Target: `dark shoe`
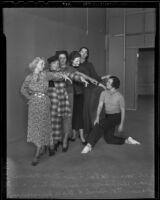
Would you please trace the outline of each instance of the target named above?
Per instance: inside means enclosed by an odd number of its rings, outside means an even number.
[[[85,146],[87,143],[87,141],[82,142],[83,141],[81,141],[83,145]]]
[[[77,139],[75,138],[70,138],[69,140],[71,141],[75,141]]]
[[[43,149],[40,153],[39,157],[43,155],[47,152],[47,148],[46,144],[43,148]]]
[[[34,166],[36,166],[39,162],[39,156],[33,161],[32,161],[31,165]]]
[[[54,148],[55,152],[56,152],[61,142],[59,140],[54,146]]]
[[[67,152],[68,150],[68,146],[66,147],[62,147],[62,150],[63,152]]]
[[[52,150],[49,146],[48,150],[49,152],[49,156],[53,156],[55,153],[55,149],[53,148]]]

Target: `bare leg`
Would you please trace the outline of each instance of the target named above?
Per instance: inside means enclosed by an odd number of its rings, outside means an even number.
[[[53,136],[51,140],[50,139],[49,149],[48,147],[49,152],[49,156],[51,156],[55,154],[55,145],[53,140]]]
[[[80,137],[80,138],[82,142],[82,144],[86,144],[86,141],[84,137],[84,130],[83,129],[79,129]]]
[[[75,141],[77,136],[77,132],[74,128],[72,131],[73,133],[71,139],[73,141]]]
[[[41,147],[39,146],[36,147],[36,152],[33,159],[32,164],[33,166],[37,165],[39,161],[40,151]]]

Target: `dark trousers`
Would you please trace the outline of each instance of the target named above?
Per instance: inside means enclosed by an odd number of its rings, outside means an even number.
[[[125,138],[114,136],[116,126],[120,124],[121,116],[121,114],[119,113],[117,114],[107,114],[104,116],[106,117],[101,120],[100,120],[99,124],[96,124],[93,128],[90,134],[89,135],[87,142],[91,144],[92,147],[96,144],[101,137],[104,136],[105,141],[109,144],[124,144],[126,138]]]

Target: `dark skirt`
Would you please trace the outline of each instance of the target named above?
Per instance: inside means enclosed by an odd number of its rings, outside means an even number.
[[[92,86],[94,87],[89,87],[85,88],[84,97],[83,113],[84,127],[84,134],[88,137],[94,125],[94,121],[96,117],[97,111],[97,109],[99,102],[100,95],[103,90],[103,89],[97,86],[98,87]],[[100,119],[104,117],[104,106],[101,112]]]
[[[83,118],[83,103],[84,99],[83,94],[74,94],[74,99],[73,110],[72,125],[72,129],[76,130],[83,129],[83,123],[84,125]]]

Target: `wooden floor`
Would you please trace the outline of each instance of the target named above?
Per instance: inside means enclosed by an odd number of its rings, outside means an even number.
[[[45,155],[42,158],[40,164],[35,167],[31,166],[31,161],[34,151],[33,145],[26,143],[25,138],[24,139],[13,142],[7,144],[7,198],[40,198],[77,199],[83,199],[91,198],[89,199],[134,198],[150,198],[154,197],[154,114],[153,97],[139,97],[138,111],[127,111],[126,116],[125,132],[123,134],[127,136],[131,136],[141,142],[141,146],[127,145],[112,145],[106,144],[103,138],[98,142],[93,151],[86,155],[80,153],[83,147],[78,137],[75,142],[70,143],[68,152],[63,153],[60,146],[56,155],[52,157]]]

